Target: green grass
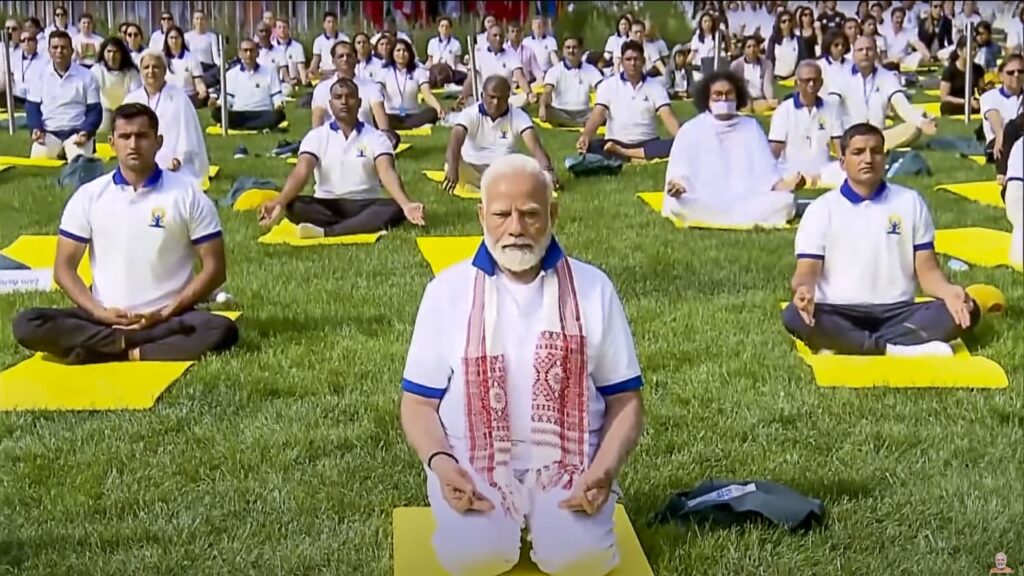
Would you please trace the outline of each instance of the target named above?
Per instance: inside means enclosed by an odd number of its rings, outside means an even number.
[[[1021,277],[1006,269],[972,269],[955,277],[964,284],[987,282],[1003,288],[1011,305],[1005,316],[987,321],[971,348],[1003,364],[1013,383],[1006,391],[818,389],[780,325],[777,302],[788,297],[793,231],[743,233],[676,230],[633,197],[634,192],[660,188],[664,167],[626,168],[621,177],[574,181],[566,174],[558,236],[569,254],[601,267],[614,280],[628,312],[646,379],[647,429],[622,478],[626,504],[656,574],[986,574],[996,551],[1006,550],[1014,567],[1024,558],[1021,497],[1022,398],[1019,388],[1024,369]],[[229,289],[240,302],[242,339],[236,350],[203,360],[171,387],[147,413],[0,413],[0,574],[391,574],[390,513],[395,506],[426,505],[423,471],[405,445],[398,423],[399,382],[419,297],[431,275],[413,240],[418,235],[479,234],[474,203],[447,197],[418,174],[421,169],[441,167],[447,130],[440,129],[400,157],[398,166],[410,193],[428,206],[426,229],[399,228],[375,246],[304,248],[262,246],[254,214],[221,210],[229,252]],[[648,525],[647,520],[672,493],[709,478],[772,479],[824,500],[829,512],[828,527],[802,536],[763,526],[721,530]],[[19,168],[0,174],[0,246],[23,234],[53,234],[68,192],[57,189],[51,172]],[[924,192],[939,227],[974,225],[1009,229],[1002,212],[930,190],[936,182],[990,178],[991,170],[947,155],[926,153],[937,175],[902,181]],[[223,169],[209,194],[222,197],[236,176],[266,176],[282,183],[289,169],[279,158],[230,159],[239,141],[255,153],[267,154],[278,137],[208,138],[211,159]],[[22,307],[65,304],[60,294],[0,295],[0,317],[6,323]],[[572,150],[575,134],[544,131],[541,138],[558,163]],[[0,365],[8,366],[26,357],[5,328],[0,331]],[[27,133],[0,137],[0,153],[27,154]],[[290,110],[293,138],[301,136],[309,113]],[[944,132],[967,133],[963,125],[942,121]]]

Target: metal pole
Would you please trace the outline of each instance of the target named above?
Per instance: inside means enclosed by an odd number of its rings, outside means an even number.
[[[716,29],[714,40],[714,58],[713,63],[714,67],[714,71],[717,71],[719,66],[720,42],[719,37],[720,39],[721,29]]]
[[[973,58],[971,49],[974,38],[974,29],[973,22],[968,19],[965,32],[967,40],[965,44],[966,55],[965,86],[965,120],[965,124],[969,124],[971,120],[971,107],[973,92]]]
[[[5,78],[7,89],[5,90],[7,111],[8,115],[8,130],[10,135],[15,134],[15,115],[13,89],[14,87],[14,78],[11,63],[9,36],[5,28],[0,31],[0,40],[3,44],[3,62],[5,70]]]
[[[222,55],[220,69],[220,91],[222,98],[220,105],[222,113],[222,137],[227,139],[229,130],[229,117],[228,94],[228,89],[226,81],[227,61],[225,55],[225,46],[223,34],[216,34],[217,38],[218,46]]]
[[[480,92],[479,93],[480,87],[477,77],[477,72],[474,41],[475,39],[473,34],[469,34],[466,41],[470,63],[469,79],[470,77],[472,91],[474,98],[478,103],[481,99]]]

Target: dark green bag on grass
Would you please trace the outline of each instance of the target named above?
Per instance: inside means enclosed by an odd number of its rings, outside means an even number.
[[[892,178],[898,176],[931,176],[932,172],[929,165],[924,157],[918,152],[913,150],[907,151],[901,151],[895,150],[890,152],[887,159],[888,165],[887,178]]]
[[[62,167],[58,180],[58,185],[62,188],[69,188],[75,191],[81,186],[104,175],[106,170],[102,161],[95,157],[83,155],[79,155]]]
[[[590,153],[565,158],[565,168],[576,177],[588,176],[611,175],[616,175],[620,173],[624,163],[618,159],[609,158],[599,155]]]

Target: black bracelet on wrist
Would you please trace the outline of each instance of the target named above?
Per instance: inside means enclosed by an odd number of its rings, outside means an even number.
[[[428,470],[432,470],[431,464],[435,457],[441,456],[445,456],[451,458],[457,465],[459,461],[452,453],[445,451],[436,451],[431,454],[428,458],[426,462],[426,466]]]

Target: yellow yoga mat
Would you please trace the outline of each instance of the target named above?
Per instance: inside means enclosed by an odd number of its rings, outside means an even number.
[[[965,158],[981,166],[985,166],[987,163],[987,158],[983,155],[967,155],[961,154],[961,157]]]
[[[3,172],[11,168],[12,168],[12,166],[6,165],[0,165],[0,172]]]
[[[407,150],[412,147],[412,144],[402,142],[395,149],[395,154],[396,156]],[[286,159],[286,163],[292,165],[297,165],[298,161],[296,157],[293,156]]]
[[[263,133],[263,130],[243,130],[229,129],[228,134],[229,136],[242,135],[254,135]],[[213,125],[207,127],[205,131],[206,135],[223,135],[223,128],[219,125]],[[289,127],[289,121],[285,120],[275,128],[283,131]]]
[[[480,199],[481,197],[479,190],[473,186],[461,184],[457,185],[453,194],[454,196],[465,199]],[[426,170],[422,172],[425,177],[433,182],[442,183],[444,180],[444,171],[440,170],[434,171]]]
[[[26,410],[55,411],[142,410],[151,408],[159,396],[195,362],[117,362],[101,364],[68,366],[41,354],[36,355],[0,373],[0,411]],[[241,315],[237,312],[224,312],[223,315],[235,320]]]
[[[97,142],[95,145],[95,156],[105,162],[114,159],[116,155],[111,145],[105,142]]]
[[[416,237],[417,246],[431,268],[432,272],[435,276],[448,267],[459,262],[472,258],[482,242],[482,236],[462,236],[458,237]]]
[[[397,133],[402,136],[413,136],[411,137],[430,136],[432,133],[432,126],[421,126],[416,128],[404,130],[397,130]]]
[[[433,516],[429,508],[404,507],[393,510],[394,576],[447,576],[448,574],[437,561],[431,542],[435,527]],[[616,504],[614,524],[620,563],[608,576],[653,576],[653,572],[624,507],[620,504]],[[542,572],[530,561],[528,545],[524,545],[519,563],[502,576],[542,576]]]
[[[19,237],[12,243],[0,251],[1,254],[35,270],[53,268],[55,259],[58,237],[45,235],[24,235]],[[91,285],[91,271],[87,249],[78,267],[78,273],[86,285]],[[56,289],[55,282],[51,287]]]
[[[922,94],[935,97],[940,97],[941,93],[939,89],[926,89],[922,91]]]
[[[789,78],[787,79],[783,79],[778,81],[779,86],[792,88],[795,87],[795,78]]]
[[[0,164],[10,166],[34,167],[45,168],[57,168],[62,166],[67,163],[62,160],[42,158],[34,158],[11,156],[0,156]]]
[[[693,221],[685,222],[673,216],[663,216],[667,219],[672,222],[676,228],[684,228],[720,230],[745,231],[759,229],[788,229],[793,227],[788,224],[780,226],[763,226],[719,224]],[[652,209],[660,216],[664,198],[664,192],[642,192],[635,195]]]
[[[264,244],[285,244],[297,247],[302,247],[324,245],[331,245],[374,244],[385,235],[385,231],[371,233],[342,236],[318,238],[302,239],[297,237],[297,226],[288,220],[282,220],[267,233],[258,238],[258,242]]]
[[[1011,239],[1011,234],[1007,232],[977,227],[965,228],[936,230],[935,249],[937,253],[948,255],[973,265],[984,267],[1008,266],[1022,272],[1021,266],[1009,263],[1009,254]]]
[[[532,120],[536,126],[540,128],[581,133],[583,131],[583,127],[557,127],[534,116]],[[600,126],[597,131],[597,135],[606,135],[606,126]]]
[[[276,190],[262,189],[250,189],[243,192],[235,201],[233,205],[233,210],[240,212],[258,209],[262,204],[275,198],[278,194]]]
[[[996,181],[978,181],[976,182],[971,182],[952,184],[942,184],[935,187],[934,190],[944,190],[982,204],[1000,208],[1006,208],[1001,196],[1001,187]]]

